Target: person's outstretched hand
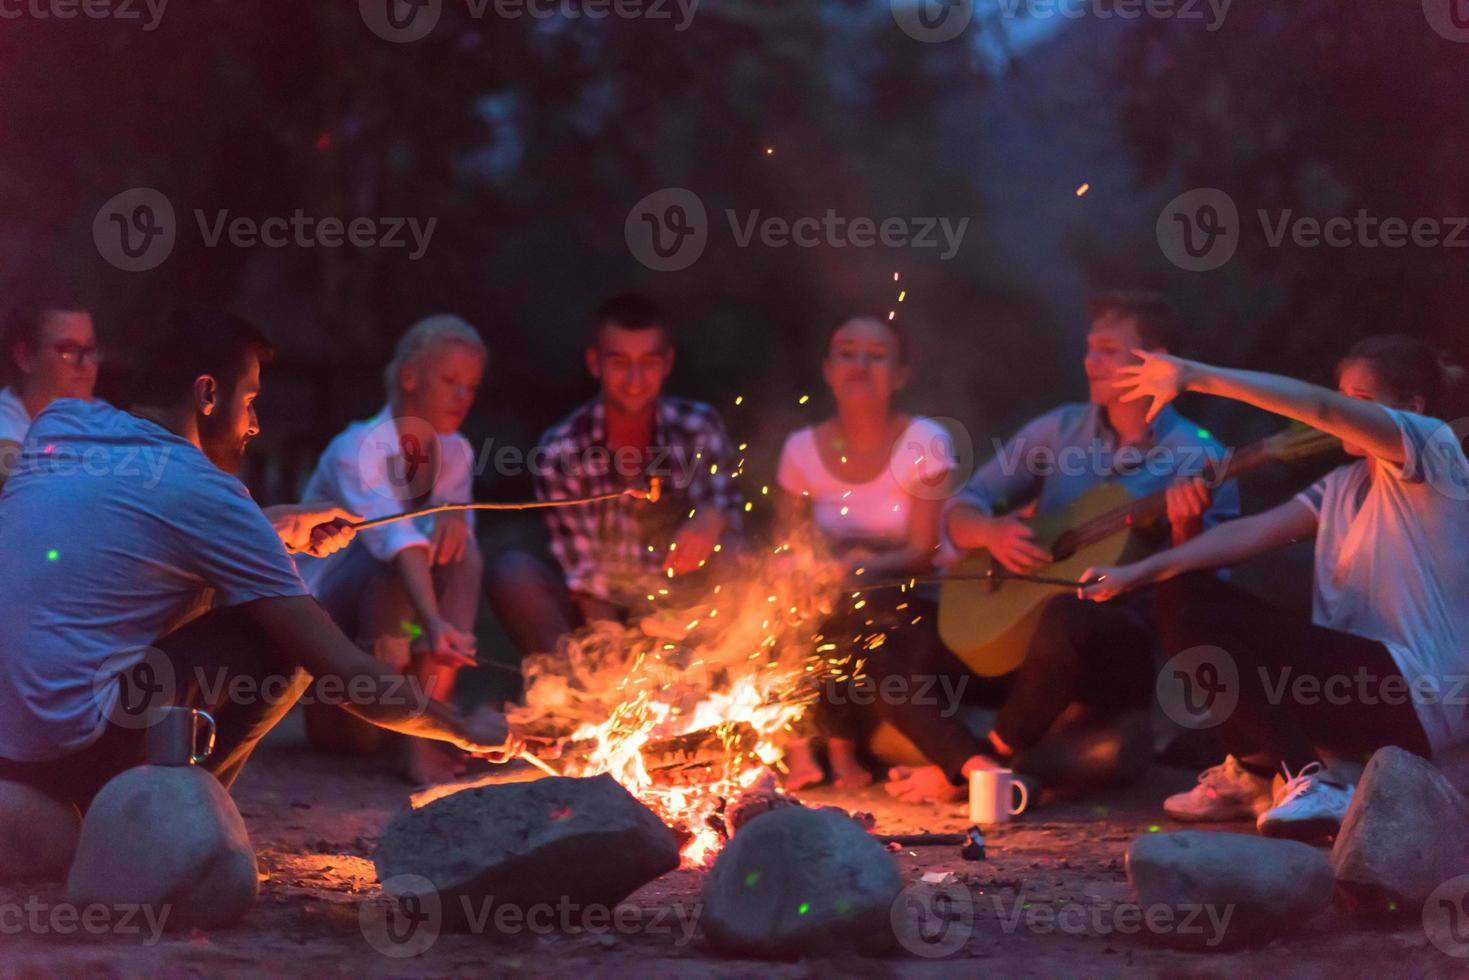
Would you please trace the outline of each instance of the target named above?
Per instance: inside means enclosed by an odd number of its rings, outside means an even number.
[[[1139,562],[1130,565],[1089,567],[1082,574],[1078,583],[1078,597],[1085,600],[1104,602],[1112,600],[1137,587],[1147,584],[1147,578],[1142,572]]]
[[[512,729],[503,713],[482,709],[475,711],[467,717],[458,716],[456,726],[458,737],[453,742],[457,747],[468,753],[486,758],[493,762],[502,763],[519,756],[525,745]]]
[[[1120,398],[1124,401],[1133,401],[1146,397],[1152,399],[1147,416],[1148,422],[1154,420],[1163,407],[1175,399],[1187,387],[1188,362],[1180,358],[1136,349],[1132,353],[1139,358],[1140,363],[1119,368],[1113,386],[1126,391]]]
[[[411,643],[413,653],[429,656],[444,663],[458,667],[476,666],[476,641],[473,635],[463,631],[441,617],[429,619],[423,623],[423,633]]]

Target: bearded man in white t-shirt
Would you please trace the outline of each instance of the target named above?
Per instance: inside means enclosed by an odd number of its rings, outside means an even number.
[[[351,540],[354,514],[338,506],[313,504],[260,509],[236,475],[248,443],[260,430],[254,407],[270,347],[254,327],[233,315],[187,310],[170,318],[145,353],[140,397],[126,413],[99,401],[60,398],[39,415],[0,506],[0,620],[10,625],[0,635],[0,779],[23,782],[84,809],[108,779],[146,760],[146,734],[155,708],[172,704],[204,709],[217,721],[217,746],[203,765],[228,789],[260,739],[290,710],[314,675],[348,711],[382,728],[447,741],[467,751],[503,758],[515,751],[501,717],[466,717],[405,687],[341,632],[308,592],[289,553],[330,554]]]

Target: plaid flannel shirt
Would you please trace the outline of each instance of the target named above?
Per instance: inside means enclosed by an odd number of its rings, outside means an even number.
[[[617,460],[606,446],[605,406],[600,398],[588,402],[542,436],[539,447],[544,461],[536,467],[536,493],[540,500],[558,500],[616,492],[630,486],[645,486],[650,475],[661,478],[661,497],[656,505],[626,497],[584,506],[546,510],[551,549],[562,568],[569,588],[626,606],[646,594],[650,580],[659,575],[670,544],[691,511],[714,507],[729,520],[727,535],[740,532],[742,498],[732,483],[738,458],[720,417],[708,404],[664,396],[656,405],[654,440],[643,458]]]

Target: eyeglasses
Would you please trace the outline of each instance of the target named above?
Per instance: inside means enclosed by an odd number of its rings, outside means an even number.
[[[85,346],[74,343],[61,343],[51,345],[63,362],[70,365],[83,363],[89,361],[95,365],[99,365],[104,357],[98,346]]]

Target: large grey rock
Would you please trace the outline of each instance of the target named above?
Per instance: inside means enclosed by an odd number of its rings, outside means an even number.
[[[1127,874],[1144,912],[1158,915],[1148,934],[1170,945],[1193,949],[1217,949],[1262,942],[1304,923],[1330,905],[1334,886],[1326,854],[1304,843],[1234,833],[1189,832],[1146,834],[1132,843],[1126,858]]]
[[[27,880],[61,880],[65,878],[76,850],[81,828],[81,820],[75,808],[29,786],[13,782],[0,781],[0,882]]]
[[[258,891],[257,864],[244,822],[228,793],[210,773],[197,767],[140,766],[123,772],[105,785],[86,812],[79,846],[67,883],[68,898],[75,904],[150,905],[166,929],[223,927],[241,919],[252,905]]]
[[[484,915],[488,903],[517,906],[524,912],[539,904],[585,910],[589,906],[613,907],[636,889],[679,866],[679,851],[673,832],[608,774],[590,778],[551,777],[532,782],[486,786],[461,791],[395,817],[380,840],[374,858],[380,882],[409,875],[423,887],[417,890],[400,879],[393,889],[400,899],[421,898],[438,905],[445,927],[463,929],[475,925],[493,930],[495,919]],[[418,894],[431,885],[435,897]]]
[[[1366,767],[1332,850],[1332,864],[1345,906],[1364,914],[1404,911],[1416,914],[1433,890],[1450,879],[1469,872],[1469,803],[1435,767],[1420,757],[1396,747],[1386,747],[1374,754]]]
[[[881,954],[895,944],[890,911],[903,886],[892,856],[844,812],[790,807],[764,813],[743,826],[716,859],[704,887],[702,926],[711,945],[722,952],[766,958],[790,958],[840,953]]]

